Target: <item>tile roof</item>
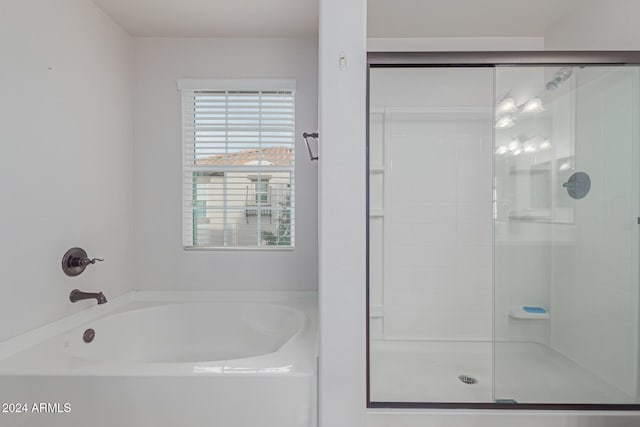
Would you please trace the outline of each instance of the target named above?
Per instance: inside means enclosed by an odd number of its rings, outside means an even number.
[[[281,166],[290,166],[292,162],[292,148],[281,146],[276,146],[260,149],[251,149],[233,153],[210,156],[204,158],[196,159],[195,166],[239,166],[253,163],[256,164],[258,160],[263,160],[269,164]]]

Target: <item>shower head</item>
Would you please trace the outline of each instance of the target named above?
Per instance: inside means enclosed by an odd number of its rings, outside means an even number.
[[[565,67],[558,70],[555,75],[553,79],[546,83],[546,90],[553,90],[557,89],[560,84],[571,77],[572,73],[572,68],[568,67]]]

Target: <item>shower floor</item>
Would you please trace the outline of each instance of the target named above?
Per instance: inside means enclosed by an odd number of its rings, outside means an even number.
[[[494,401],[492,386],[493,380],[492,342],[445,342],[371,341],[370,389],[372,402],[464,402],[489,403]],[[552,349],[536,343],[514,343],[496,343],[496,372],[495,399],[513,399],[520,403],[634,403],[634,399]],[[462,374],[477,379],[476,384],[465,384],[459,378]]]

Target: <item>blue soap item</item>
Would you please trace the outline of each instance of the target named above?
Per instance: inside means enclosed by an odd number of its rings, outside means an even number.
[[[528,313],[531,313],[542,314],[546,313],[546,309],[545,309],[541,307],[527,306],[523,306],[523,310]]]

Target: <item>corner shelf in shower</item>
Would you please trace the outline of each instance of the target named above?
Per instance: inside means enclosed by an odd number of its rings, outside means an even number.
[[[369,171],[371,175],[378,174],[384,174],[384,165],[377,164],[375,165],[370,165],[369,170]],[[383,218],[384,216],[384,211],[382,210],[370,210],[369,213],[369,217],[372,218]]]
[[[538,319],[539,320],[546,319],[550,318],[548,310],[544,309],[544,312],[532,312],[525,310],[525,306],[512,306],[509,310],[509,317],[517,319],[534,320]]]
[[[372,318],[383,318],[384,316],[384,308],[381,306],[372,306],[371,308],[370,306],[369,317]]]

